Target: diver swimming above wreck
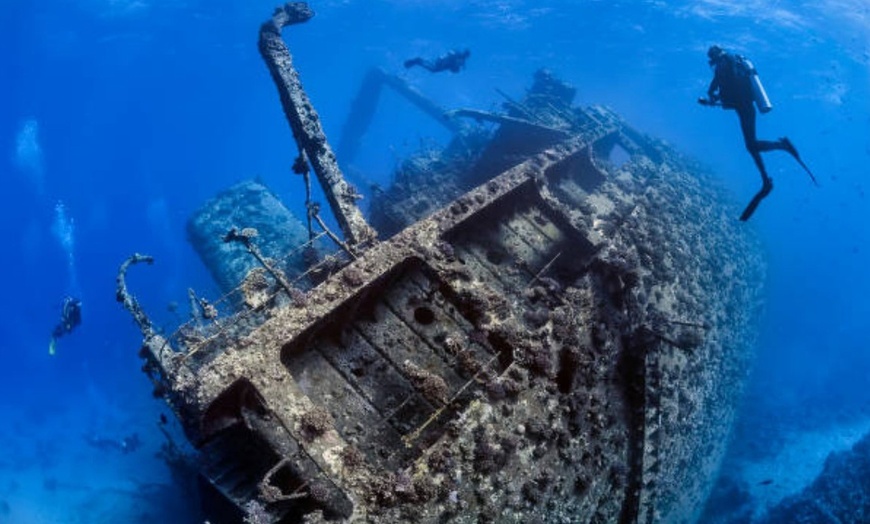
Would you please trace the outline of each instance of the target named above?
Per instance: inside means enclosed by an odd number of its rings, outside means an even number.
[[[470,55],[470,50],[466,49],[461,51],[453,50],[441,56],[434,60],[430,60],[420,57],[409,59],[404,62],[404,66],[406,69],[418,66],[434,73],[445,71],[456,73],[463,69],[467,60]]]
[[[303,225],[264,185],[249,181],[230,188],[205,204],[188,222],[188,237],[226,296],[211,302],[213,318],[203,317],[191,292],[192,320],[167,337],[157,332],[126,286],[128,267],[151,258],[135,254],[120,267],[117,295],[141,328],[146,372],[179,421],[197,453],[209,522],[310,522],[615,522],[690,521],[697,517],[721,458],[750,355],[751,325],[763,267],[752,238],[727,219],[731,209],[695,165],[657,140],[641,134],[607,108],[574,106],[575,88],[539,70],[524,97],[506,100],[502,114],[462,108],[443,114],[391,74],[369,73],[362,89],[394,88],[427,113],[447,120],[454,137],[442,151],[416,154],[400,164],[393,183],[375,196],[368,217],[356,205],[356,190],[346,181],[280,34],[286,26],[308,21],[314,14],[305,3],[289,3],[276,10],[260,29],[260,50],[275,83],[301,158],[320,183],[340,231],[330,232],[313,204]],[[356,144],[375,108],[367,106],[347,129],[347,144]],[[629,157],[618,165],[610,160],[617,151]],[[298,168],[308,185],[309,169]]]
[[[58,339],[70,333],[81,324],[81,315],[82,303],[80,299],[70,296],[65,296],[61,308],[61,319],[52,331],[49,346],[49,354],[53,356],[56,352],[56,345]]]
[[[707,51],[710,66],[714,68],[714,76],[709,86],[707,98],[699,98],[698,103],[707,106],[720,106],[725,109],[732,109],[737,112],[746,148],[752,157],[760,173],[763,183],[762,189],[756,194],[740,216],[740,221],[747,221],[753,214],[760,203],[773,189],[773,182],[766,169],[761,156],[762,152],[780,150],[787,152],[805,169],[814,184],[818,185],[815,177],[803,161],[789,138],[783,137],[776,141],[758,140],[756,133],[756,118],[755,105],[762,114],[772,111],[772,105],[753,65],[746,57],[729,53],[716,44]]]

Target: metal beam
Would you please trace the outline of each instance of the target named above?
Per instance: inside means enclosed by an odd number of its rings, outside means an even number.
[[[345,179],[339,168],[336,157],[328,143],[316,111],[303,89],[288,48],[281,36],[282,29],[287,26],[305,22],[315,15],[306,2],[290,2],[276,9],[271,19],[261,25],[259,40],[259,48],[278,89],[284,112],[300,151],[304,151],[322,187],[331,208],[348,244],[353,245],[364,245],[376,239],[377,233],[367,222],[356,204],[359,194]]]

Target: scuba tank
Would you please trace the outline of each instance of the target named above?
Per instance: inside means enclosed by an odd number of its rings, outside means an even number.
[[[751,61],[745,57],[740,57],[748,71],[750,84],[752,89],[753,100],[759,112],[763,114],[772,110],[773,106],[761,82],[758,74]]]

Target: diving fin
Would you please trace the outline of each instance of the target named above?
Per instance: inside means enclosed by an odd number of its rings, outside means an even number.
[[[50,356],[54,356],[56,352],[56,339],[55,337],[51,337],[49,345],[49,354]]]
[[[820,185],[819,184],[813,174],[805,163],[798,157],[796,157],[797,162],[801,165],[808,174],[812,181],[814,185],[818,187]]]
[[[745,221],[749,220],[762,200],[771,192],[773,188],[772,179],[768,178],[764,182],[762,189],[754,196],[741,215],[740,220],[745,222]]]
[[[811,171],[805,163],[804,163],[796,149],[788,137],[783,137],[779,139],[785,151],[792,155],[795,159],[800,165],[808,174],[815,186],[819,186],[818,182]]]

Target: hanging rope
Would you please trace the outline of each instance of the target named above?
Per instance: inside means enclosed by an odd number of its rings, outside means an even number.
[[[307,157],[303,149],[299,148],[299,153],[294,162],[292,167],[293,173],[304,176],[305,190],[306,195],[305,200],[306,209],[309,209],[312,203],[311,198],[310,167]],[[312,225],[312,217],[310,211],[307,215],[307,224],[309,236],[309,240],[313,240],[314,236]]]

